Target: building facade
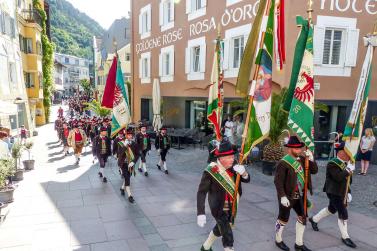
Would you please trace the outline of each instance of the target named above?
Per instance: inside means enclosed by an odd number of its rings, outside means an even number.
[[[38,126],[45,124],[46,122],[43,100],[43,81],[42,58],[42,44],[41,40],[42,26],[42,19],[38,11],[33,8],[33,0],[21,0],[16,1],[18,6],[17,11],[17,17],[19,29],[19,40],[21,53],[22,57],[23,73],[29,99],[32,117],[36,121],[32,121]],[[40,0],[43,7],[44,1]]]
[[[80,87],[80,81],[84,79],[89,80],[90,78],[89,72],[89,68],[90,60],[85,59],[70,55],[63,54],[59,53],[55,53],[55,60],[59,63],[63,65],[63,87],[65,95],[74,95]]]
[[[232,113],[232,108],[228,103],[233,99],[239,98],[235,92],[236,77],[246,42],[259,6],[259,0],[184,0],[180,1],[168,0],[135,0],[131,2],[132,24],[132,46],[133,119],[136,121],[141,119],[152,120],[152,84],[154,79],[159,78],[163,100],[163,110],[164,124],[168,126],[193,128],[205,126],[208,91],[213,60],[214,42],[220,25],[223,42],[224,66],[225,112]],[[337,130],[343,130],[350,111],[359,79],[360,73],[366,50],[362,42],[362,37],[371,31],[377,15],[377,0],[314,0],[314,14],[313,21],[315,25],[314,46],[314,53],[316,92],[316,100],[329,105],[329,113],[316,113],[316,138],[320,140],[327,139],[330,132]],[[296,24],[296,14],[306,17],[307,1],[299,0],[286,1],[286,42],[287,58],[284,70],[280,72],[274,70],[273,75],[274,88],[288,87],[295,45],[299,30]],[[376,126],[373,121],[377,122],[376,112],[377,106],[377,77],[374,73],[372,83],[366,126]],[[373,72],[377,71],[377,64],[374,64]]]
[[[102,97],[104,90],[108,73],[110,69],[115,53],[115,48],[117,51],[121,65],[125,81],[130,81],[131,77],[131,50],[130,46],[131,36],[130,23],[130,19],[125,18],[121,18],[114,21],[114,22],[101,38],[94,38],[93,40],[95,71],[95,84],[98,95],[99,100],[102,100]]]
[[[17,23],[17,9],[16,2],[12,0],[0,0],[0,67],[1,71],[0,78],[0,125],[11,130],[13,135],[15,135],[19,127],[23,125],[33,133],[34,125],[30,111],[29,102],[25,86],[22,63],[22,58],[19,41],[19,31]]]

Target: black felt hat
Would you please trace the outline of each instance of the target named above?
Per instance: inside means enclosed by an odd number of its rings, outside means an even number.
[[[234,155],[235,152],[233,147],[229,140],[224,140],[220,142],[219,148],[215,150],[215,153],[216,157],[222,157],[232,155]]]
[[[300,139],[296,136],[290,136],[289,140],[288,141],[284,146],[288,148],[301,148],[305,146],[305,144],[299,140]]]
[[[342,142],[338,142],[334,144],[335,148],[335,149],[339,151],[344,150],[345,146],[345,142],[344,141]]]

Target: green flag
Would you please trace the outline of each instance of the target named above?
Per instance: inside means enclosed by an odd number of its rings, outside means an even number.
[[[247,134],[243,154],[243,160],[247,157],[253,147],[262,141],[267,137],[270,130],[271,95],[272,93],[272,66],[274,42],[274,12],[275,0],[272,0],[270,8],[266,13],[268,16],[266,27],[262,27],[262,33],[264,30],[264,37],[263,44],[259,50],[256,60],[256,64],[258,68],[257,77],[253,82],[250,92],[250,96],[253,96],[253,101],[252,108],[250,111]]]
[[[243,96],[247,96],[248,92],[250,76],[255,56],[257,49],[259,37],[261,33],[260,31],[263,17],[266,9],[267,4],[267,0],[260,0],[258,11],[253,23],[252,28],[247,41],[242,58],[239,70],[236,86],[236,92]]]
[[[373,41],[377,41],[377,39],[373,40],[371,36],[370,38],[365,38],[366,43],[368,47],[361,74],[358,87],[349,119],[346,125],[343,138],[345,142],[345,150],[354,162],[358,150],[362,134],[364,122],[366,114],[367,109],[369,92],[370,88],[372,71],[373,49],[374,46],[377,46],[377,42],[373,43]]]
[[[291,105],[288,118],[288,125],[292,131],[294,131],[300,139],[304,142],[308,149],[314,152],[314,129],[313,125],[314,113],[314,82],[313,73],[314,69],[313,60],[313,27],[312,23],[309,23],[308,28],[308,35],[306,41],[305,50],[299,72],[297,76],[297,82],[295,86]],[[308,23],[308,20],[303,23]],[[292,76],[294,79],[296,76]]]
[[[283,106],[283,110],[289,113],[292,102],[292,101],[298,78],[300,69],[302,62],[305,50],[309,29],[308,21],[304,19],[300,16],[296,16],[296,23],[298,27],[301,27],[301,31],[297,40],[294,55],[294,59],[292,67],[291,78],[289,87]]]

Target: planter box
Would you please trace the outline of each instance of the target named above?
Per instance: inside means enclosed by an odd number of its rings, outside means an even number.
[[[267,175],[272,176],[275,169],[276,163],[278,162],[270,161],[262,161],[262,170],[263,174]]]
[[[9,203],[13,202],[14,198],[13,200],[13,194],[15,189],[13,188],[9,189],[3,190],[0,191],[0,202],[5,203]]]
[[[23,160],[24,169],[27,170],[33,170],[34,168],[35,160],[25,160],[24,162]]]
[[[12,181],[22,181],[23,179],[24,170],[23,169],[19,169],[15,172],[14,176],[11,177]]]

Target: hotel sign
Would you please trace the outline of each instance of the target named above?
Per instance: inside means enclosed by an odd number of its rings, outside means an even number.
[[[219,23],[222,27],[226,27],[231,24],[236,24],[242,21],[251,20],[257,13],[259,5],[260,0],[258,0],[253,4],[247,4],[243,6],[231,8],[227,8],[221,16],[219,20],[214,17],[206,18],[197,22],[191,23],[189,26],[189,38],[204,34],[216,30]],[[136,44],[136,53],[139,54],[145,51],[165,46],[183,39],[183,28],[179,28],[153,38],[144,39],[139,43]]]
[[[321,10],[326,10],[328,9],[332,11],[336,10],[340,12],[343,12],[352,11],[355,13],[364,13],[372,15],[376,15],[377,13],[377,0],[321,0]]]

